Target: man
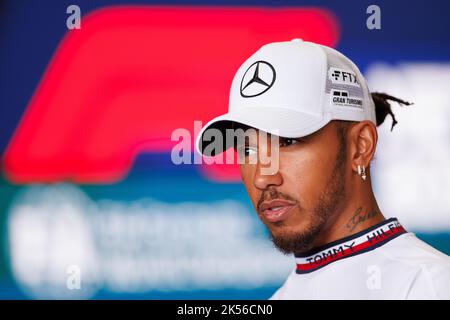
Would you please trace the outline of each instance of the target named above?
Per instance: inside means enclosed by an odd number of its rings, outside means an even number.
[[[393,127],[396,123],[388,99],[408,106],[405,101],[380,93],[370,93],[365,80],[356,66],[345,56],[333,49],[313,43],[295,39],[287,42],[270,43],[262,47],[239,68],[232,83],[228,113],[210,121],[198,135],[196,144],[198,151],[206,155],[214,155],[216,150],[206,152],[211,135],[205,135],[209,130],[246,129],[244,139],[233,140],[233,145],[241,157],[240,170],[243,182],[260,219],[267,226],[275,247],[287,254],[294,254],[296,265],[282,287],[275,292],[273,299],[450,299],[450,258],[418,239],[414,234],[407,231],[395,217],[388,218],[381,211],[374,196],[371,184],[370,163],[374,156],[377,142],[377,126],[383,122],[388,113],[393,117]],[[270,156],[277,164],[277,169],[267,173],[268,162],[261,161],[261,153]],[[262,139],[261,131],[279,139]],[[254,162],[248,160],[256,155]]]

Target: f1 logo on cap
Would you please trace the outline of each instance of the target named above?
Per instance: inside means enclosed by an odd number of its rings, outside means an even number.
[[[276,73],[274,67],[269,63],[265,61],[256,61],[247,69],[241,81],[240,90],[241,96],[246,98],[258,96],[262,94],[271,88],[275,81]]]

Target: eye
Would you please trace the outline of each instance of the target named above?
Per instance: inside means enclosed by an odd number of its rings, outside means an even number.
[[[253,155],[257,153],[257,148],[255,147],[245,147],[244,154],[247,156]]]
[[[237,152],[244,156],[249,156],[257,153],[257,149],[254,147],[244,146],[246,147],[240,147]]]
[[[280,138],[280,142],[279,143],[280,147],[286,147],[294,144],[300,142],[299,139],[291,138]]]
[[[251,156],[257,154],[257,149],[256,147],[244,146],[238,146],[236,149],[237,154],[238,152],[239,157],[244,157]]]

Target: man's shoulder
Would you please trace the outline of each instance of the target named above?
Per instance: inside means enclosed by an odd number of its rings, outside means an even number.
[[[385,272],[399,278],[406,277],[408,278],[406,291],[404,297],[410,299],[450,299],[450,258],[449,256],[416,237],[415,233],[406,233],[385,246],[379,248],[378,253],[384,256],[387,260],[385,267]]]
[[[440,266],[443,267],[450,267],[450,257],[444,253],[440,251],[418,238],[414,233],[408,232],[378,248],[377,252],[384,256],[387,259],[391,261],[400,263],[406,266],[417,267],[417,266],[426,267]]]
[[[414,233],[405,233],[379,247],[374,250],[334,262],[327,266],[310,274],[302,275],[296,274],[294,269],[283,284],[269,299],[286,299],[303,297],[310,298],[321,298],[320,288],[325,282],[328,288],[334,287],[342,288],[344,282],[350,297],[366,299],[450,299],[450,257],[417,238]],[[368,280],[378,276],[379,282],[379,290],[374,290],[366,286]],[[328,295],[324,294],[323,298],[339,298],[343,296],[342,289],[332,292],[328,289]],[[303,294],[307,288],[309,292]]]

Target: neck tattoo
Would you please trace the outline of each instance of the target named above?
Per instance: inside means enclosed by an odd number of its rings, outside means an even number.
[[[363,214],[362,215],[363,207],[358,207],[355,212],[346,225],[347,229],[351,232],[352,231],[360,224],[366,221],[367,220],[372,218],[378,215],[378,212],[374,210],[368,210]]]

